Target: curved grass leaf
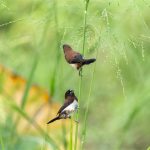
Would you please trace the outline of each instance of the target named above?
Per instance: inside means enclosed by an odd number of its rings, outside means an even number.
[[[38,125],[35,120],[29,117],[26,113],[24,113],[26,112],[21,109],[16,105],[12,103],[9,103],[11,108],[22,117],[28,121],[31,125],[35,127],[36,130],[37,128],[37,130],[43,137],[43,139],[44,137],[46,141],[50,143],[54,150],[55,149],[59,149],[57,145],[53,139]]]

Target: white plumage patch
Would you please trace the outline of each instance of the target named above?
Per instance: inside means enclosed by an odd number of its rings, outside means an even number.
[[[75,64],[70,64],[72,67],[76,69],[77,67],[77,65]]]
[[[71,113],[75,112],[78,108],[78,103],[75,99],[73,102],[74,103],[72,103],[66,107],[63,111],[66,111],[71,114]]]

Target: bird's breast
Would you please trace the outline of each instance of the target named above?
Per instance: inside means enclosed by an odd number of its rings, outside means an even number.
[[[66,111],[70,113],[75,112],[78,108],[78,103],[75,99],[71,104],[66,107],[63,111]]]
[[[76,69],[77,68],[77,64],[70,64],[72,67]]]

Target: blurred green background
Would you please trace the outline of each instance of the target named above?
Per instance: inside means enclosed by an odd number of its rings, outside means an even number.
[[[84,149],[89,150],[113,150],[117,149],[124,150],[146,150],[150,145],[150,54],[150,0],[104,0],[90,0],[88,6],[86,30],[85,53],[85,57],[89,58],[97,56],[96,66],[90,99],[90,105],[87,123],[87,132]],[[65,43],[69,44],[76,50],[82,52],[84,23],[84,10],[85,4],[83,0],[67,0],[63,1],[53,0],[0,0],[0,63],[26,79],[31,79],[30,82],[38,85],[46,89],[53,98],[53,102],[58,102],[63,103],[64,99],[64,94],[67,89],[74,89],[77,96],[79,92],[79,82],[80,78],[77,71],[70,67],[65,61],[62,46]],[[0,121],[0,136],[1,140],[0,149],[9,149],[17,145],[14,149],[18,150],[23,149],[38,149],[34,139],[29,139],[28,146],[24,146],[25,141],[10,142],[8,131],[12,130],[11,125],[12,120],[5,123],[5,131],[4,126]],[[84,67],[83,73],[82,94],[80,101],[80,127],[79,134],[81,134],[85,109],[86,109],[87,101],[94,64]],[[3,118],[3,112],[1,112],[0,117]]]

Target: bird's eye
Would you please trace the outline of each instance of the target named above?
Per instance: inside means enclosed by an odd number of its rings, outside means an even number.
[[[74,94],[74,91],[69,89],[66,93],[67,94],[64,94],[69,96],[70,94],[70,96]]]
[[[75,92],[72,90],[70,90],[70,94],[73,94]]]

